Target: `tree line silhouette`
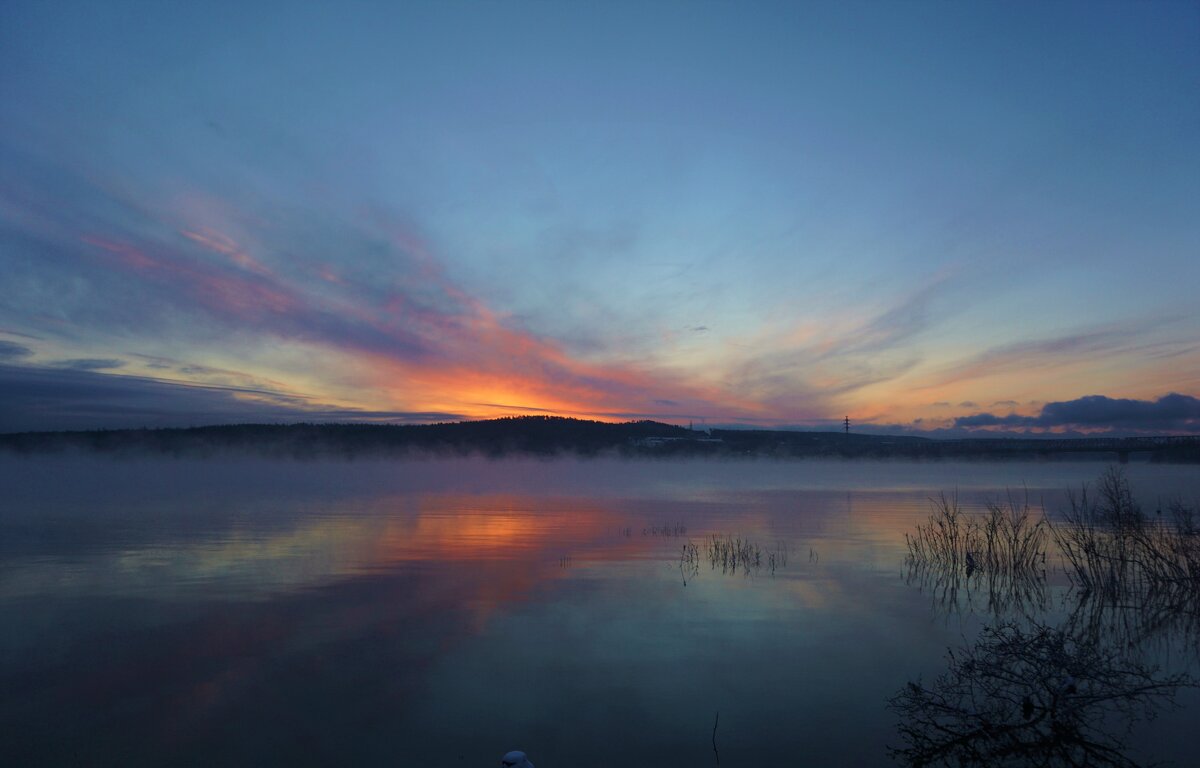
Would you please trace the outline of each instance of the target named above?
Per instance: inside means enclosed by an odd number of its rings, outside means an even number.
[[[239,424],[174,428],[12,433],[0,434],[0,450],[33,453],[73,450],[104,452],[157,453],[177,455],[214,453],[227,450],[298,456],[428,453],[456,455],[554,454],[648,456],[697,455],[799,457],[1022,458],[1086,452],[1102,459],[1123,458],[1140,451],[1152,460],[1200,462],[1200,437],[1157,439],[1065,439],[1007,438],[941,440],[922,437],[807,431],[714,429],[701,431],[649,420],[616,423],[552,416],[521,416],[485,420],[427,424],[300,423],[290,424]]]

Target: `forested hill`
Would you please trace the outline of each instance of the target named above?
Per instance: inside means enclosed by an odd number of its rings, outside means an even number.
[[[941,440],[918,437],[773,430],[694,430],[652,421],[612,423],[548,416],[528,416],[499,419],[418,425],[332,424],[248,424],[169,429],[144,429],[0,434],[0,450],[28,453],[75,451],[143,454],[204,455],[227,452],[290,456],[335,456],[432,454],[501,456],[511,454],[553,455],[558,454],[648,456],[692,455],[800,457],[811,456],[941,458],[1021,458],[1068,455],[1108,460],[1142,457],[1171,461],[1200,461],[1200,437],[1061,438],[984,438]]]
[[[415,425],[354,424],[244,424],[180,428],[11,433],[0,435],[0,447],[25,453],[79,449],[92,451],[181,454],[231,450],[300,455],[405,453],[420,452],[499,455],[509,453],[555,454],[564,453],[594,454],[634,446],[641,441],[652,438],[685,438],[691,433],[685,428],[649,421],[614,423],[556,417],[530,416],[487,420]]]

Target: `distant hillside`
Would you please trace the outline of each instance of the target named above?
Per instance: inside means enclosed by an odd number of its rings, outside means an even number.
[[[647,438],[683,438],[690,434],[688,429],[650,421],[612,423],[556,417],[530,416],[420,425],[315,424],[248,424],[179,428],[0,434],[0,448],[21,452],[39,452],[73,450],[176,454],[208,453],[232,450],[292,455],[383,454],[419,452],[498,455],[516,453],[548,455],[567,452],[588,455],[625,448]]]
[[[725,430],[697,431],[652,421],[613,423],[545,416],[524,417],[422,425],[304,424],[275,425],[249,424],[172,429],[144,429],[0,434],[0,450],[27,453],[75,451],[178,455],[210,455],[221,451],[298,457],[433,454],[501,456],[511,454],[546,455],[554,454],[648,456],[688,455],[798,457],[1019,458],[1074,455],[1110,460],[1141,456],[1163,461],[1200,461],[1200,437],[1036,439],[994,438],[939,440],[919,437],[771,430]]]

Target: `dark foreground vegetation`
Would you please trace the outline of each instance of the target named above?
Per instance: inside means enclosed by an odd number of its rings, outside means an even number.
[[[930,684],[910,683],[890,700],[889,707],[903,717],[898,729],[904,746],[893,749],[893,756],[903,764],[915,766],[1116,766],[1132,768],[1140,764],[1126,753],[1126,740],[1137,722],[1155,717],[1158,706],[1170,705],[1180,688],[1194,684],[1185,674],[1165,674],[1136,656],[1122,653],[1093,635],[1074,635],[1067,630],[1035,622],[1025,625],[1008,622],[984,628],[975,644],[949,654],[947,670]]]
[[[25,453],[73,450],[190,455],[230,450],[288,456],[402,455],[408,453],[482,454],[495,457],[510,454],[551,455],[565,453],[588,456],[606,453],[631,456],[735,456],[889,458],[975,458],[982,459],[1075,456],[1123,460],[1136,456],[1161,461],[1200,462],[1200,437],[1083,438],[1079,439],[982,439],[940,440],[918,437],[773,430],[697,430],[651,421],[612,423],[556,417],[533,416],[423,425],[336,424],[244,424],[185,428],[9,433],[0,435],[0,449]]]
[[[1200,615],[1200,518],[1193,507],[1178,499],[1167,502],[1165,508],[1148,513],[1136,502],[1127,477],[1120,468],[1109,467],[1094,486],[1068,493],[1068,506],[1053,517],[1030,507],[1028,500],[986,504],[986,514],[965,513],[954,496],[934,498],[929,519],[906,537],[910,572],[933,575],[942,581],[967,588],[981,576],[1011,588],[1046,580],[1048,552],[1054,554],[1049,565],[1060,568],[1078,595],[1115,605],[1144,604],[1170,597],[1175,613]]]
[[[1150,514],[1138,505],[1123,470],[1110,467],[1095,485],[1069,495],[1067,507],[1050,516],[1023,501],[989,504],[984,514],[967,514],[953,497],[935,498],[929,520],[907,537],[909,580],[930,591],[939,610],[980,609],[993,620],[973,643],[948,653],[946,671],[931,682],[912,681],[888,702],[899,717],[900,744],[892,749],[899,763],[915,766],[1139,766],[1126,747],[1133,726],[1173,703],[1180,688],[1196,686],[1196,679],[1184,671],[1164,672],[1157,663],[1165,659],[1200,660],[1200,534],[1195,509],[1178,500]],[[1048,576],[1059,570],[1065,578],[1060,621],[1049,621]]]

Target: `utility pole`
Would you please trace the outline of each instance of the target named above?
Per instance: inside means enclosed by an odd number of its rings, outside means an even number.
[[[848,415],[844,418],[844,429],[846,434],[848,435],[850,430],[850,421]]]

